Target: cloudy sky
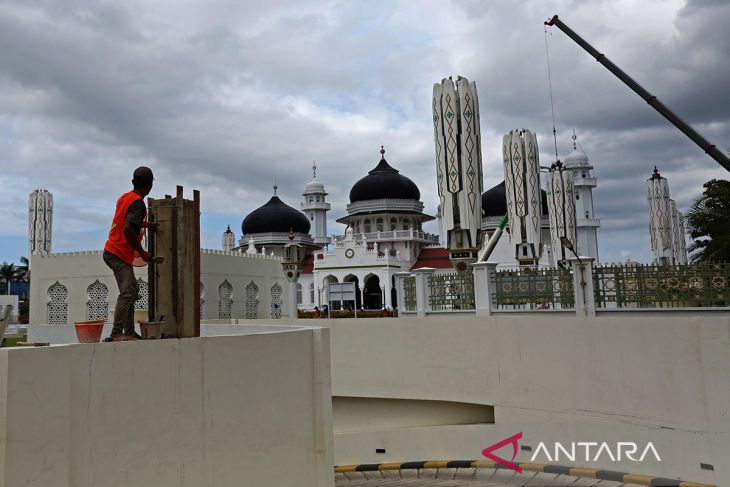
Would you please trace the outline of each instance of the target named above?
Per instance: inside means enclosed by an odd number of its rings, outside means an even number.
[[[480,101],[485,188],[501,182],[500,139],[505,130],[526,127],[538,133],[542,164],[551,162],[552,145],[543,21],[555,13],[722,149],[730,148],[730,3],[725,0],[550,1],[418,0],[385,1],[219,0],[93,1],[71,0],[0,1],[0,260],[16,260],[27,253],[27,198],[34,188],[48,188],[55,196],[53,251],[85,250],[102,247],[117,195],[127,190],[133,168],[144,162],[156,171],[155,197],[172,192],[177,184],[202,190],[202,244],[217,249],[227,223],[240,235],[241,218],[268,199],[276,176],[282,200],[297,207],[314,159],[332,200],[329,233],[344,231],[334,220],[344,214],[350,186],[377,163],[382,142],[389,162],[418,184],[428,213],[435,213],[436,197],[430,102],[432,84],[448,75],[461,75],[477,82]],[[560,155],[570,153],[573,128],[594,166],[599,185],[594,194],[597,216],[603,220],[598,239],[602,261],[650,258],[644,183],[656,163],[667,178],[680,210],[685,210],[707,180],[729,174],[559,31],[553,28],[548,37]]]

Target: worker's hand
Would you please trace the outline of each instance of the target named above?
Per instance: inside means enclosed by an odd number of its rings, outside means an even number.
[[[153,258],[153,256],[150,252],[144,251],[141,254],[140,252],[140,257],[146,262],[151,262]]]
[[[160,256],[154,256],[152,259],[153,263],[158,264],[160,264],[164,262],[164,257]]]
[[[146,227],[151,231],[156,231],[160,224],[159,223],[159,222],[147,222]]]

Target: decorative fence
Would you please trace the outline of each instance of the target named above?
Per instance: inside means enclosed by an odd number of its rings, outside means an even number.
[[[403,279],[403,298],[405,311],[416,311],[416,279],[414,276],[410,276]]]
[[[651,265],[631,264],[598,266],[594,270],[594,281],[595,299],[597,308],[661,308],[684,307],[713,307],[730,306],[730,263],[696,263],[685,265]]]
[[[474,281],[474,277],[471,271],[433,275],[429,276],[428,285],[430,292],[429,297],[430,309],[434,311],[471,310],[475,310]]]
[[[573,309],[575,305],[575,299],[572,272],[568,269],[527,269],[496,271],[495,276],[495,298],[497,307],[501,309]]]

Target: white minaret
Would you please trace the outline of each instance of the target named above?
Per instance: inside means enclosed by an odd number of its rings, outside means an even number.
[[[316,244],[324,246],[332,241],[327,235],[327,212],[331,209],[331,205],[325,201],[327,194],[323,184],[316,179],[316,163],[312,163],[313,177],[311,181],[307,184],[303,193],[303,200],[301,204],[301,208],[311,223],[311,234]]]
[[[228,252],[232,251],[235,246],[235,236],[230,227],[230,225],[228,225],[227,230],[223,234],[222,240],[222,244],[223,250]]]
[[[564,167],[572,173],[574,184],[577,231],[577,252],[579,256],[589,256],[594,258],[596,263],[599,261],[597,237],[597,230],[600,226],[600,219],[596,218],[594,214],[592,191],[597,185],[596,179],[592,173],[593,168],[583,150],[578,148],[577,137],[574,130],[572,138],[573,142],[573,152],[563,159]]]
[[[53,196],[47,189],[38,189],[29,194],[29,225],[28,229],[29,257],[34,254],[46,254],[51,252],[52,232]]]

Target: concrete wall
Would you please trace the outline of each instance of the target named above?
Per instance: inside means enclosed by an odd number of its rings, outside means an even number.
[[[347,431],[341,427],[335,436],[335,464],[430,459],[479,459],[484,448],[522,431],[521,445],[533,447],[533,452],[520,451],[517,459],[527,463],[540,442],[549,444],[592,441],[600,443],[635,442],[643,449],[648,441],[653,443],[663,461],[659,462],[648,456],[642,464],[625,459],[614,463],[604,454],[598,463],[583,459],[560,463],[673,477],[730,486],[730,344],[730,319],[721,317],[653,316],[625,313],[618,317],[577,318],[573,316],[494,317],[490,318],[431,316],[425,319],[316,320],[316,324],[330,326],[332,341],[333,396],[437,401],[494,406],[494,423],[446,424],[418,427]],[[700,463],[714,465],[715,472],[701,469]],[[376,454],[376,448],[386,448],[386,454]],[[543,456],[534,461],[550,464]]]
[[[200,486],[222,485],[333,486],[328,330],[304,329],[277,333],[125,343],[57,346],[31,349],[0,349],[0,485],[45,487],[84,486]]]
[[[259,287],[257,313],[258,318],[271,318],[271,287],[277,282],[282,289],[282,316],[287,314],[288,285],[284,277],[280,259],[274,257],[202,249],[201,255],[202,310],[204,318],[218,318],[219,287],[225,279],[233,286],[231,318],[245,318],[245,288],[251,281]],[[30,324],[48,323],[48,289],[57,281],[68,289],[67,309],[67,320],[69,324],[87,319],[88,286],[98,280],[108,288],[108,319],[111,320],[118,290],[112,272],[104,263],[101,251],[90,251],[41,255],[32,255],[33,278],[31,284]],[[147,267],[135,268],[136,276],[147,282]]]

